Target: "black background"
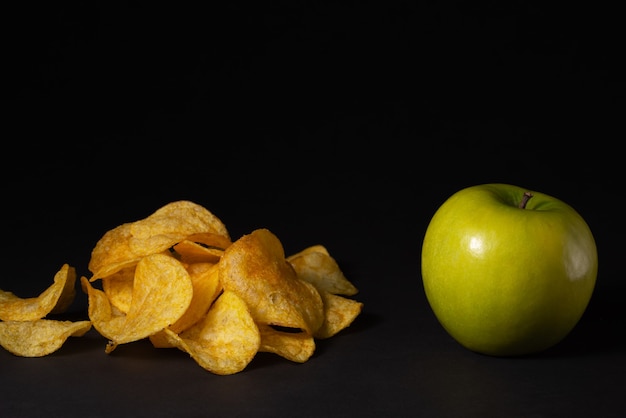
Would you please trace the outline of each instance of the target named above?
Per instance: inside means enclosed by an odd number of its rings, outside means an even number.
[[[20,358],[0,350],[0,414],[5,417],[58,416],[337,416],[520,417],[623,416],[626,412],[626,361],[623,265],[622,143],[625,86],[619,13],[600,4],[562,7],[535,2],[390,2],[235,2],[203,8],[152,3],[50,5],[40,8],[2,6],[3,231],[0,288],[28,298],[43,291],[64,262],[85,276],[91,249],[108,228],[145,217],[167,202],[187,198],[205,206],[225,223],[234,239],[262,226],[277,234],[289,254],[316,243],[325,245],[360,292],[356,297],[366,308],[351,327],[329,340],[319,341],[314,358],[296,365],[276,356],[259,354],[245,371],[232,376],[213,376],[177,350],[156,350],[145,342],[130,343],[106,356],[104,339],[94,332],[69,340],[59,351],[40,359]],[[429,219],[448,196],[465,186],[489,182],[512,183],[559,197],[574,207],[587,220],[597,241],[600,265],[594,297],[579,324],[563,342],[541,354],[523,358],[495,358],[468,352],[453,341],[434,318],[423,293],[420,274],[420,247]],[[86,297],[80,292],[69,315],[85,317]]]

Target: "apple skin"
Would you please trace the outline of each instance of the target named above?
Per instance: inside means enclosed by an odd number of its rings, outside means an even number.
[[[453,194],[437,209],[427,228],[422,245],[421,264],[422,281],[428,302],[441,325],[461,345],[474,352],[495,356],[521,356],[540,352],[557,344],[574,328],[587,308],[595,286],[598,268],[597,246],[589,226],[576,210],[559,199],[534,191],[523,209],[518,207],[527,189],[508,184],[494,183],[468,187]]]

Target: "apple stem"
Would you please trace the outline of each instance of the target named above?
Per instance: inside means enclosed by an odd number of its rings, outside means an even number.
[[[525,209],[528,201],[533,197],[533,195],[532,193],[527,191],[523,195],[523,197],[518,206],[521,209]]]

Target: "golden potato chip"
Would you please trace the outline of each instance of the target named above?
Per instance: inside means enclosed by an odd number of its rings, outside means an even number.
[[[320,293],[324,302],[325,319],[323,324],[314,334],[314,338],[325,339],[335,335],[340,331],[351,325],[354,320],[361,312],[363,307],[363,303],[324,291],[321,291]]]
[[[219,279],[219,270],[217,264],[203,263],[191,264],[187,269],[192,281],[193,289],[193,296],[190,305],[182,316],[173,324],[169,328],[174,332],[178,333],[188,328],[202,318],[207,312],[220,293],[222,289]]]
[[[167,204],[146,218],[132,223],[130,246],[134,253],[148,254],[162,251],[185,239],[189,236],[200,233],[211,233],[222,236],[230,240],[228,231],[222,222],[208,210],[201,206],[189,201],[178,201]]]
[[[131,303],[136,265],[124,268],[106,277],[102,278],[102,289],[106,295],[109,302],[123,313],[128,313]]]
[[[95,278],[108,276],[122,268],[131,266],[147,255],[163,252],[178,243],[196,234],[211,234],[222,237],[218,242],[230,242],[230,236],[222,221],[205,208],[195,203],[188,201],[176,201],[162,207],[146,218],[134,222],[123,224],[107,232],[96,244],[92,252],[88,267]]]
[[[290,328],[299,328],[312,335],[324,322],[323,303],[318,291],[312,284],[298,278],[292,266],[286,261],[282,244],[275,235],[266,229],[257,229],[250,234],[243,236],[226,249],[219,263],[220,280],[224,289],[237,293],[247,304],[255,321],[260,324],[275,325]]]
[[[99,333],[110,340],[107,352],[111,351],[119,344],[126,343],[148,337],[174,323],[181,317],[190,305],[193,294],[193,284],[187,271],[181,263],[173,257],[163,254],[152,254],[141,259],[136,268],[134,277],[131,302],[127,314],[116,313],[104,292],[93,287],[86,278],[82,278],[83,286],[87,289],[89,301],[88,313],[93,325]]]
[[[81,279],[82,288],[88,293],[88,314],[93,325],[100,334],[106,338],[110,335],[116,337],[120,334],[124,327],[127,315],[111,305],[106,295],[103,291],[97,289],[92,286],[87,278],[83,276]],[[110,338],[105,351],[108,353],[114,350],[118,344]]]
[[[171,342],[166,333],[165,333],[168,328],[164,329],[153,334],[148,337],[148,338],[154,348],[176,348]]]
[[[54,283],[58,282],[64,282],[63,289],[62,289],[57,301],[50,312],[52,314],[58,314],[66,312],[73,302],[76,295],[76,277],[77,279],[75,268],[68,265],[69,264],[64,264],[61,268],[55,275],[54,280],[53,278]]]
[[[201,244],[206,247],[224,251],[232,243],[229,235],[221,235],[214,233],[204,232],[192,234],[186,237],[186,240]]]
[[[43,319],[38,320],[20,321],[12,321],[0,322],[0,345],[8,351],[15,355],[23,357],[41,357],[52,353],[58,350],[70,336],[78,337],[83,336],[91,327],[91,321],[62,321]]]
[[[105,277],[121,269],[137,263],[143,254],[133,254],[130,248],[131,231],[130,227],[131,223],[125,223],[114,228],[106,232],[100,239],[92,250],[90,259],[88,264],[88,268],[93,274],[95,278]]]
[[[285,332],[274,328],[268,325],[261,324],[258,325],[261,336],[261,344],[259,350],[261,352],[268,352],[276,354],[286,359],[294,362],[303,363],[307,361],[314,353],[316,346],[314,339],[311,335],[304,332]]]
[[[189,306],[185,312],[175,323],[168,327],[172,331],[177,334],[185,330],[197,322],[205,316],[210,307],[222,290],[221,285],[219,281],[218,268],[217,264],[205,263],[191,264],[187,269],[192,281],[193,289],[193,296]],[[150,340],[153,345],[158,348],[166,348],[171,347],[162,331],[150,336]]]
[[[357,294],[358,290],[344,275],[335,259],[329,255],[325,248],[318,245],[291,256],[287,257],[287,261],[293,266],[299,278],[313,284],[319,290],[324,290],[331,293],[349,296]]]
[[[224,250],[222,249],[207,247],[199,243],[186,239],[174,245],[173,249],[179,256],[181,261],[186,264],[201,263],[217,263],[223,254]]]
[[[138,239],[148,239],[160,235],[174,235],[180,237],[181,240],[190,235],[200,233],[211,233],[225,237],[229,237],[228,230],[218,217],[202,206],[190,201],[181,200],[169,203],[163,206],[145,219],[132,223],[131,228],[131,234]]]
[[[0,320],[5,321],[30,321],[43,318],[51,313],[59,313],[63,312],[70,306],[74,299],[75,295],[76,272],[74,268],[65,263],[55,275],[53,284],[51,285],[37,297],[21,298],[10,292],[0,290]]]
[[[204,318],[188,329],[178,335],[169,329],[164,331],[172,345],[189,354],[204,369],[219,375],[230,375],[241,371],[252,361],[259,349],[261,337],[258,329],[251,315],[245,302],[233,292],[224,291],[217,299]]]

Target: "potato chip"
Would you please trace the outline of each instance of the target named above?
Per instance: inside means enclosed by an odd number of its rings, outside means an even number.
[[[179,335],[168,329],[164,331],[172,345],[187,353],[204,369],[219,375],[228,375],[240,372],[252,361],[259,349],[261,339],[259,331],[251,315],[245,302],[233,292],[224,291],[218,298],[208,312],[205,318]]]
[[[203,263],[217,263],[223,254],[224,250],[222,249],[207,247],[199,243],[186,239],[176,244],[173,248],[178,255],[181,261],[186,264]]]
[[[189,236],[200,233],[210,233],[222,236],[230,240],[227,229],[219,219],[205,208],[192,202],[186,201],[177,201],[164,206],[146,218],[132,223],[130,246],[134,253],[148,254],[162,251],[185,239]]]
[[[43,319],[38,320],[20,321],[12,321],[0,322],[0,345],[8,351],[15,355],[23,357],[42,357],[57,351],[69,337],[78,337],[82,336],[91,329],[91,321],[62,321]]]
[[[165,205],[146,218],[131,224],[131,234],[136,238],[140,240],[149,239],[161,235],[169,235],[180,237],[179,241],[190,235],[198,233],[211,233],[225,237],[229,237],[228,230],[219,218],[202,206],[190,201],[182,200],[169,203]]]
[[[313,284],[319,290],[323,290],[335,294],[350,296],[357,294],[358,290],[344,275],[335,259],[329,255],[328,251],[323,247],[319,245],[311,247],[291,256],[287,257],[287,261],[293,266],[299,278]]]
[[[314,333],[314,338],[323,339],[329,338],[351,325],[354,320],[361,312],[363,307],[363,303],[324,291],[320,291],[324,304],[324,308],[325,320],[321,327]]]
[[[76,277],[77,279],[75,268],[68,265],[69,264],[64,264],[61,268],[55,275],[53,281],[55,286],[57,281],[64,282],[63,289],[62,289],[57,301],[49,314],[58,314],[66,312],[74,301],[76,294]]]
[[[43,318],[51,313],[62,313],[70,306],[75,297],[76,272],[74,268],[65,263],[55,275],[53,284],[50,286],[37,297],[21,298],[10,292],[0,290],[0,320],[5,321],[30,321]]]
[[[110,352],[119,344],[135,341],[145,338],[159,331],[176,322],[184,313],[190,305],[193,294],[193,284],[187,271],[181,263],[173,257],[163,254],[154,254],[144,257],[137,265],[134,276],[131,303],[127,314],[116,313],[104,292],[93,287],[86,278],[82,278],[83,286],[87,289],[89,301],[88,313],[93,325],[100,334],[109,339],[110,343],[106,351]]]
[[[304,332],[287,332],[276,329],[268,325],[261,324],[258,325],[261,336],[261,344],[259,350],[261,352],[268,352],[276,354],[286,359],[294,362],[303,363],[307,361],[314,353],[316,346],[314,339],[311,335]]]
[[[116,308],[124,313],[128,313],[131,303],[136,265],[124,268],[106,277],[102,278],[102,289],[106,295],[110,303]]]
[[[93,274],[95,278],[105,277],[121,269],[137,263],[142,255],[133,254],[130,248],[131,230],[131,223],[124,223],[106,232],[100,239],[92,250],[88,268]]]
[[[185,312],[169,329],[177,334],[185,330],[203,318],[206,314],[212,304],[221,292],[222,288],[219,281],[218,268],[217,264],[205,263],[191,264],[187,269],[191,279],[193,287],[193,296],[189,306]],[[150,340],[153,345],[158,348],[166,348],[171,347],[162,331],[150,336]]]
[[[255,321],[260,324],[275,325],[290,328],[298,328],[312,334],[321,326],[324,320],[323,302],[319,293],[313,285],[298,278],[292,266],[286,261],[282,244],[275,235],[266,229],[257,229],[250,234],[242,236],[227,248],[219,263],[220,279],[225,290],[236,292],[247,304]]]
[[[186,240],[201,244],[206,247],[218,250],[224,250],[230,246],[231,242],[229,235],[222,235],[214,233],[204,232],[192,234],[186,237]]]
[[[219,270],[217,264],[201,263],[190,265],[187,269],[191,279],[193,288],[193,296],[190,304],[185,312],[175,323],[170,326],[171,331],[178,333],[188,328],[202,318],[207,312],[222,290],[221,284],[219,280]]]
[[[217,242],[230,242],[230,237],[226,228],[219,218],[203,207],[195,203],[183,200],[170,203],[162,207],[146,218],[134,222],[123,224],[105,233],[93,249],[88,267],[93,274],[94,278],[105,277],[123,268],[131,266],[147,255],[163,252],[178,243],[196,234],[212,234],[222,238]]]

